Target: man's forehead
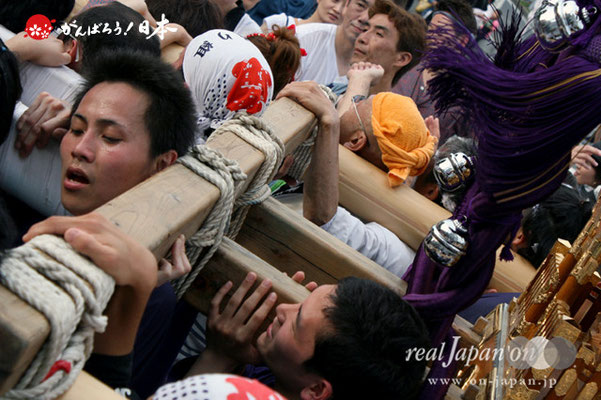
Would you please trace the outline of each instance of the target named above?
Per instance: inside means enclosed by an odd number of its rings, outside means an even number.
[[[301,305],[301,307],[303,310],[303,314],[307,314],[308,310],[314,311],[319,309],[322,310],[332,304],[331,295],[335,292],[337,285],[321,285],[313,291]]]
[[[375,0],[347,0],[346,4],[345,2],[345,7],[347,7],[352,4],[355,4],[364,3],[369,7],[370,7],[374,4]]]
[[[373,104],[373,100],[375,96],[376,95],[371,95],[367,97],[358,102],[357,103],[357,107],[362,109],[364,108],[370,111],[371,113],[371,109]]]
[[[95,120],[101,119],[114,121],[123,126],[128,126],[144,124],[144,117],[150,103],[150,99],[147,94],[129,83],[123,82],[110,82],[106,81],[95,85],[85,94],[74,113],[82,115],[91,123]]]
[[[147,106],[149,102],[149,98],[147,94],[130,83],[124,82],[103,81],[95,85],[84,95],[80,104],[85,103],[100,107],[118,107],[120,111],[126,111],[120,108],[121,104],[128,104],[130,108],[135,108],[136,105]]]

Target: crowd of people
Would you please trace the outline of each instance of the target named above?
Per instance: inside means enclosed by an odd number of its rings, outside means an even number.
[[[302,199],[302,216],[399,277],[405,276],[417,253],[383,225],[358,218],[338,204],[338,146],[343,146],[384,172],[391,187],[406,185],[452,212],[461,204],[466,188],[449,190],[435,178],[436,164],[460,152],[477,165],[478,145],[468,111],[457,105],[441,113],[427,86],[437,75],[420,62],[432,44],[449,36],[466,45],[479,33],[473,5],[464,0],[440,0],[432,4],[427,21],[401,0],[318,0],[314,1],[222,0],[92,0],[67,22],[90,32],[100,26],[157,26],[161,15],[170,21],[165,37],[150,36],[134,27],[127,36],[104,32],[79,36],[59,26],[72,14],[74,0],[26,1],[0,4],[0,25],[15,34],[0,35],[0,143],[23,158],[33,158],[52,141],[60,142],[61,181],[48,183],[48,187],[60,187],[61,202],[68,215],[43,215],[8,193],[0,192],[0,248],[7,250],[44,233],[58,234],[115,279],[117,288],[105,312],[109,321],[105,332],[95,335],[94,350],[84,369],[130,398],[226,399],[228,394],[245,391],[258,399],[416,399],[423,385],[426,363],[406,356],[408,349],[431,347],[428,331],[419,313],[396,292],[368,280],[350,277],[331,285],[306,284],[311,294],[300,304],[279,304],[269,279],[259,283],[253,272],[237,287],[230,281],[214,296],[208,316],[200,316],[183,301],[178,301],[169,282],[191,271],[182,235],[173,244],[170,259],[157,261],[149,251],[93,210],[171,165],[193,145],[203,145],[212,132],[240,111],[260,117],[272,100],[288,97],[316,115],[317,133],[308,170],[300,182],[286,174],[292,160],[286,159],[273,186],[274,197],[293,194]],[[601,185],[601,137],[592,132],[590,141],[572,149],[572,169],[559,189],[545,200],[524,212],[520,228],[510,241],[512,249],[538,267],[558,238],[573,241],[589,219]],[[18,71],[26,63],[73,69],[84,78],[74,99],[53,97],[40,87],[38,97],[25,108],[18,100],[29,83]],[[59,22],[50,37],[37,41],[26,32],[27,19],[37,13]],[[484,304],[465,311],[471,318],[486,314],[491,306],[512,296],[486,294]],[[173,43],[183,47],[178,59],[170,64],[161,60],[161,51]],[[339,97],[334,105],[319,86],[326,86]],[[259,331],[273,309],[276,316],[265,331]],[[305,278],[301,270],[292,278],[300,284]]]

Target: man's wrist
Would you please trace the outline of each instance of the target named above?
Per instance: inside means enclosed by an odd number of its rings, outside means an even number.
[[[27,61],[31,58],[31,56],[28,43],[26,42],[26,38],[20,34],[19,34],[6,41],[7,47],[14,53],[18,60],[22,62]]]
[[[334,129],[338,130],[339,128],[339,120],[338,116],[335,112],[334,114],[327,114],[323,116],[319,119],[319,125],[322,130],[325,129],[330,130]]]
[[[371,87],[377,81],[372,76],[366,75],[358,75],[349,77],[349,81],[346,93],[364,94],[364,95],[368,93]]]

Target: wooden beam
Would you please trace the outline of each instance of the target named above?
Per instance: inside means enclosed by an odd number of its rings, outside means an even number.
[[[97,210],[131,236],[153,251],[158,258],[163,256],[180,233],[184,233],[188,237],[197,231],[219,196],[219,189],[178,163],[155,175],[118,197],[108,202]],[[285,98],[271,104],[262,117],[274,130],[286,146],[286,153],[290,152],[306,139],[313,125],[313,115],[291,100]],[[236,188],[236,197],[243,193],[264,160],[263,154],[233,133],[229,132],[218,136],[208,142],[207,146],[218,151],[229,159],[237,160],[243,172],[249,177]]]
[[[306,273],[307,281],[314,281],[320,284],[330,284],[348,276],[354,276],[372,280],[401,293],[405,292],[406,284],[398,277],[309,221],[292,211],[277,200],[270,198],[262,204],[251,208],[236,241],[264,260],[291,276],[294,272],[301,270]]]
[[[406,185],[402,185],[396,188],[390,188],[385,173],[362,158],[357,156],[343,146],[339,146],[339,162],[340,166],[339,181],[340,204],[363,220],[377,222],[390,230],[413,249],[417,249],[433,225],[442,220],[450,217],[451,213],[422,196]],[[514,253],[514,260],[510,262],[501,262],[497,258],[494,275],[491,281],[490,286],[502,292],[519,292],[524,290],[535,274],[535,269],[522,257]]]
[[[276,269],[236,243],[226,238],[214,256],[208,264],[200,273],[196,281],[186,294],[186,300],[202,312],[207,313],[210,300],[217,290],[228,280],[240,283],[248,272],[253,271],[258,274],[259,280],[270,279],[274,284],[273,288],[279,294],[278,302],[295,303],[301,302],[310,294],[307,290]],[[123,398],[107,386],[83,371],[78,377],[73,386],[58,400],[79,400],[84,398],[88,400],[114,400]],[[472,325],[457,316],[454,327],[462,338],[461,345],[473,344],[478,345],[480,337],[470,329]],[[258,332],[263,332],[273,317],[273,314]]]
[[[20,298],[0,284],[0,341],[1,345],[0,358],[0,396],[14,386],[25,371],[45,341],[50,329],[49,323],[45,316],[33,308],[25,304]]]
[[[236,241],[254,254],[290,276],[299,269],[306,273],[306,282],[314,281],[320,284],[332,284],[347,276],[355,276],[375,281],[403,295],[406,291],[407,284],[398,277],[353,249],[333,236],[302,217],[275,199],[271,198],[261,204],[251,208]],[[453,327],[462,338],[462,345],[477,345],[482,338],[472,330],[472,324],[457,315]],[[228,273],[232,273],[230,279],[238,283],[244,276],[243,272],[234,277],[232,270],[239,267],[244,269],[244,265],[233,262],[229,264]],[[222,277],[223,283],[227,280]]]
[[[271,279],[274,283],[273,289],[278,295],[278,303],[300,303],[309,295],[308,291],[282,273],[290,275],[300,269],[306,273],[306,281],[315,280],[322,275],[327,277],[319,284],[334,284],[340,279],[347,276],[355,276],[376,281],[402,295],[406,292],[406,284],[402,280],[313,224],[297,216],[287,208],[274,199],[270,199],[261,205],[252,208],[240,233],[245,232],[241,243],[251,246],[251,251],[228,239],[224,241],[208,264],[199,274],[196,280],[186,294],[185,299],[200,311],[206,314],[213,296],[224,283],[230,280],[237,286],[244,278],[248,272],[253,271],[262,279]],[[473,331],[473,325],[457,315],[452,326],[460,337],[462,346],[478,345],[481,339],[480,335]],[[267,327],[269,320],[263,328]],[[248,227],[260,227],[256,229]]]
[[[108,202],[97,210],[128,234],[151,250],[160,259],[167,251],[181,232],[189,236],[197,231],[219,196],[219,190],[180,164],[172,166],[148,179],[120,196]],[[0,338],[9,337],[15,343],[20,343],[21,349],[16,353],[0,351],[0,366],[3,370],[0,379],[0,387],[6,390],[9,386],[7,382],[16,382],[22,373],[22,367],[30,364],[40,346],[40,338],[46,338],[50,329],[44,318],[32,311],[29,305],[19,300],[14,300],[11,309],[5,308],[0,315]],[[289,99],[281,99],[271,105],[262,116],[285,144],[287,154],[306,139],[314,126],[314,115]],[[264,160],[263,154],[232,133],[224,133],[206,145],[219,151],[226,157],[238,161],[243,172],[248,175],[248,179],[236,188],[236,197],[243,192]],[[23,315],[33,315],[25,332],[14,328],[23,324]]]
[[[219,289],[230,279],[236,288],[243,281],[248,272],[255,272],[258,277],[255,287],[264,279],[270,279],[273,283],[273,289],[278,295],[277,303],[300,303],[309,295],[309,291],[301,285],[296,283],[289,277],[232,240],[225,238],[213,257],[199,274],[195,281],[186,293],[185,298],[188,302],[200,311],[207,314],[209,310],[211,299]],[[266,329],[274,315],[273,311],[271,316],[260,331]],[[229,294],[233,294],[233,289]]]

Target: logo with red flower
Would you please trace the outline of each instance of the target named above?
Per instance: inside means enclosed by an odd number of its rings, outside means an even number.
[[[36,40],[41,40],[46,39],[49,35],[53,28],[52,23],[56,22],[56,20],[50,20],[45,16],[40,14],[36,14],[29,18],[26,24],[25,32],[25,36],[28,36]]]

